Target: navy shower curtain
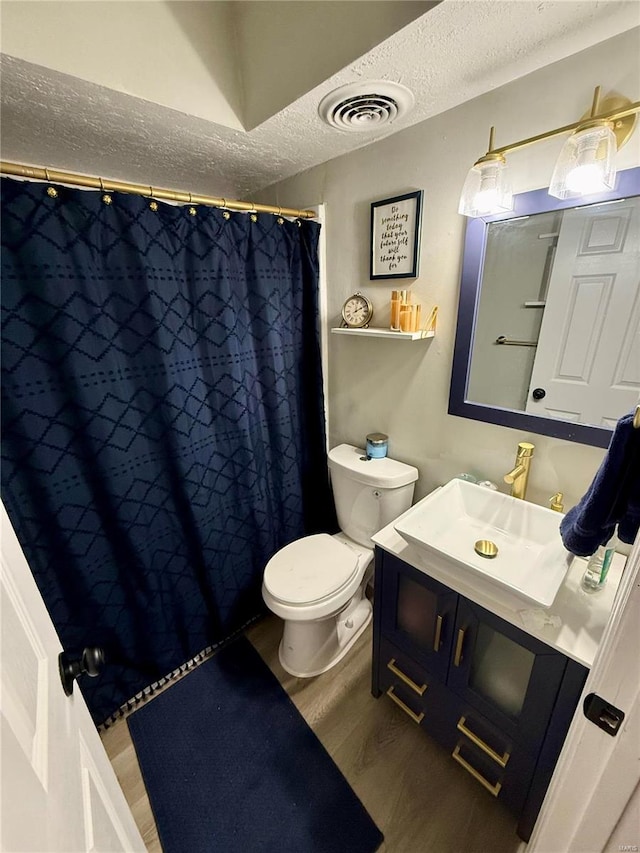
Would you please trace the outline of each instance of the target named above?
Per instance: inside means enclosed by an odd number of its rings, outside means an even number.
[[[61,188],[50,198],[44,185],[2,180],[2,497],[64,647],[73,652],[94,644],[105,648],[107,667],[97,679],[81,678],[81,687],[97,724],[103,722],[134,694],[243,625],[261,610],[261,576],[266,561],[279,548],[299,535],[333,528],[326,460],[318,321],[318,224],[216,210],[151,204],[146,199],[116,193],[108,205],[100,193]]]

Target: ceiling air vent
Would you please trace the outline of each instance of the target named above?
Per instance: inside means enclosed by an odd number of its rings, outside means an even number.
[[[412,92],[402,85],[385,81],[364,81],[343,86],[326,95],[320,103],[318,110],[321,117],[326,123],[341,130],[355,132],[372,131],[405,115],[414,106],[414,97]]]

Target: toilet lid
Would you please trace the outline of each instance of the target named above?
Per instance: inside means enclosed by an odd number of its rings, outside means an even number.
[[[283,602],[293,604],[311,604],[337,592],[348,584],[358,570],[359,556],[354,550],[327,534],[316,534],[299,539],[284,547],[269,560],[264,572],[264,585],[271,595]]]

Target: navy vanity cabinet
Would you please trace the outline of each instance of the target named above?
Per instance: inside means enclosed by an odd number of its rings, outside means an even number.
[[[535,755],[540,748],[564,676],[567,660],[565,656],[474,603],[460,596],[458,604],[453,653],[448,678],[448,686],[515,742]]]
[[[374,697],[385,693],[400,709],[444,747],[455,762],[518,816],[518,835],[528,842],[587,675],[586,668],[396,557],[376,547],[372,688]]]
[[[392,555],[384,553],[384,572],[376,572],[376,586],[380,577],[383,602],[381,631],[394,645],[408,654],[431,674],[445,681],[447,676],[453,636],[458,595],[447,587]]]

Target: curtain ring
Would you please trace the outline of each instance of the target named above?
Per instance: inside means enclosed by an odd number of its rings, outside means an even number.
[[[153,187],[151,186],[149,187],[150,191],[150,197],[153,198]]]
[[[46,191],[47,195],[51,198],[58,198],[58,193],[55,187],[49,186]],[[48,173],[48,169],[44,168],[45,175],[47,182],[50,182],[50,177]]]
[[[190,205],[192,202],[192,194],[190,191],[188,194],[189,198],[189,200],[188,198]]]
[[[112,202],[112,197],[108,194],[105,191],[103,179],[100,177],[98,178],[102,194],[102,202],[109,206]]]

